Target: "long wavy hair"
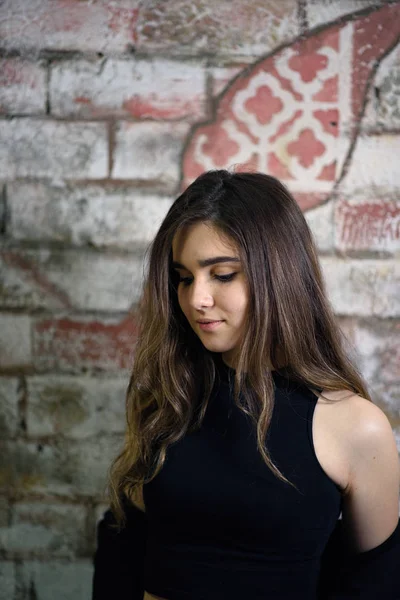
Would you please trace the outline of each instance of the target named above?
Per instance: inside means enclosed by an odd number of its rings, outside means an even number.
[[[326,295],[318,259],[311,232],[299,207],[287,189],[276,178],[261,173],[218,170],[203,173],[174,201],[149,250],[146,279],[138,317],[138,337],[132,372],[126,398],[127,428],[123,449],[111,467],[109,485],[111,505],[119,524],[124,522],[123,498],[135,499],[145,483],[157,475],[164,463],[168,447],[182,438],[187,432],[200,426],[205,413],[216,375],[213,354],[204,348],[180,309],[177,296],[177,275],[172,266],[172,241],[178,231],[195,223],[209,223],[235,243],[239,253],[250,291],[245,331],[235,366],[235,401],[242,410],[252,417],[257,433],[258,449],[267,466],[284,482],[291,484],[272,461],[265,443],[274,405],[274,392],[271,368],[316,390],[347,390],[371,400],[365,383],[343,348],[342,337]]]

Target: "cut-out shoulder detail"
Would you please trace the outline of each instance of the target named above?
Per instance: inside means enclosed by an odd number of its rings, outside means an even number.
[[[331,390],[323,389],[321,392],[319,397],[322,401],[325,400],[337,402],[349,399],[355,397],[360,397],[350,390],[345,389],[343,390]],[[366,401],[365,399],[362,400]]]
[[[350,479],[350,459],[351,447],[349,441],[349,430],[348,426],[349,414],[354,411],[354,398],[365,403],[370,401],[360,398],[349,390],[323,390],[319,395],[313,418],[312,431],[315,453],[322,468],[325,472],[336,484],[344,495],[348,487]]]
[[[343,505],[343,518],[348,530],[352,545],[356,552],[365,552],[384,542],[391,533],[398,522],[398,512],[400,473],[400,467],[396,442],[390,422],[383,411],[376,405],[358,397],[352,401],[348,413],[346,434],[349,441],[350,481]]]
[[[319,396],[313,419],[313,437],[316,455],[323,469],[340,488],[345,495],[349,491],[351,480],[351,474],[357,464],[357,456],[363,446],[363,438],[367,447],[371,442],[371,434],[387,427],[387,417],[380,408],[368,400],[347,390],[332,391],[323,390]]]

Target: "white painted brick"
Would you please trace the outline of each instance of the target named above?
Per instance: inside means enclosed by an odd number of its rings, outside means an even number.
[[[180,157],[183,150],[184,141],[189,129],[189,125],[184,123],[159,123],[155,122],[129,123],[120,123],[116,135],[116,144],[112,177],[118,179],[159,180],[174,184],[179,183]]]
[[[46,69],[40,64],[23,60],[19,58],[0,59],[0,112],[11,114],[44,114],[46,111]]]
[[[5,314],[0,314],[0,368],[21,367],[30,365],[32,360],[31,335],[31,321],[30,316]]]
[[[122,449],[123,435],[104,435],[97,438],[77,441],[76,440],[56,439],[51,444],[28,442],[24,440],[3,442],[0,456],[1,486],[8,490],[13,490],[17,495],[36,494],[46,494],[64,499],[68,499],[77,494],[94,498],[99,502],[104,502],[108,471],[112,461]]]
[[[123,315],[113,313],[109,314],[95,315],[91,314],[47,316],[36,318],[33,327],[34,366],[37,371],[52,371],[74,373],[108,371],[115,371],[122,374],[131,369],[137,335],[135,318],[133,311]]]
[[[6,180],[18,177],[40,177],[58,180],[62,179],[97,178],[105,178],[108,173],[108,143],[106,123],[70,123],[31,119],[15,119],[9,121],[0,121],[0,176]]]
[[[335,248],[342,252],[355,251],[384,252],[386,256],[400,254],[400,195],[394,191],[390,192],[379,190],[372,191],[367,190],[356,192],[346,197],[339,198],[335,204]]]
[[[400,455],[400,427],[396,427],[394,430],[394,433],[396,444]],[[400,510],[400,504],[399,506],[399,512]]]
[[[213,67],[208,68],[208,72],[211,77],[212,85],[212,95],[216,96],[223,92],[230,81],[239,73],[246,67],[245,63],[241,63],[240,65]]]
[[[323,205],[308,211],[304,215],[311,230],[317,247],[320,252],[330,252],[333,248],[333,209],[334,203],[331,201]]]
[[[10,518],[10,511],[9,502],[8,498],[4,496],[0,496],[0,528],[9,526]]]
[[[326,282],[328,295],[337,314],[347,316],[368,316],[391,317],[400,316],[400,264],[393,260],[382,261],[376,260],[339,260],[334,258],[322,257],[321,262]]]
[[[0,563],[0,600],[13,600],[16,588],[15,567],[14,563],[10,562],[2,561]]]
[[[329,22],[337,19],[342,16],[349,15],[368,6],[376,6],[376,0],[307,0],[307,16],[309,27],[312,28]]]
[[[49,376],[28,377],[28,393],[27,428],[28,436],[45,436],[61,434],[71,438],[85,438],[96,435],[111,433],[123,433],[125,429],[125,398],[128,381],[125,377],[114,378],[59,376]]]
[[[8,186],[7,195],[9,218],[8,232],[14,239],[41,241],[48,240],[61,242],[65,244],[83,245],[88,244],[98,247],[109,246],[134,248],[146,245],[152,241],[172,202],[172,198],[149,194],[134,188],[109,190],[96,186],[72,188],[66,187],[53,187],[40,183],[15,182]]]
[[[400,384],[400,348],[398,342],[400,330],[400,324],[394,322],[388,321],[383,323],[379,322],[377,324],[371,323],[359,324],[354,330],[354,341],[359,358],[359,365],[364,375],[371,385],[383,384],[385,385]]]
[[[0,528],[0,552],[7,552],[8,556],[16,557],[25,554],[36,553],[40,554],[52,547],[54,541],[57,548],[61,546],[59,538],[51,530],[40,525],[34,525],[26,523],[3,528]]]
[[[71,562],[52,561],[46,562],[24,562],[20,572],[21,578],[19,582],[20,586],[25,593],[24,598],[28,598],[29,591],[33,589],[35,596],[38,600],[88,600],[91,596],[93,569],[92,561],[87,560],[82,560]]]
[[[21,502],[14,505],[12,522],[10,527],[0,529],[0,549],[14,555],[46,555],[71,557],[84,550],[85,542],[84,534],[86,518],[86,509],[81,506],[66,504],[50,504],[46,502]]]
[[[51,112],[56,115],[76,115],[93,116],[113,114],[119,116],[130,115],[137,118],[147,118],[167,120],[181,118],[193,120],[204,118],[206,113],[205,72],[202,65],[161,59],[155,60],[138,60],[130,58],[125,60],[107,59],[92,61],[83,60],[63,61],[53,67],[51,71],[50,88],[50,100]]]
[[[85,255],[78,252],[54,255],[43,261],[41,265],[49,280],[69,296],[70,301],[76,308],[88,310],[100,310],[123,311],[128,310],[132,304],[138,300],[141,291],[142,273],[142,260],[136,256],[121,256],[101,255],[93,253]],[[63,264],[57,263],[60,258]]]
[[[0,257],[0,276],[2,284],[0,291],[0,304],[2,308],[61,308],[65,305],[62,298],[50,293],[43,281],[37,280],[37,273],[35,261],[21,255],[19,251],[16,250],[11,252],[4,252]],[[15,324],[25,332],[26,328],[26,323],[22,320],[18,321],[18,319]],[[7,353],[9,352],[2,341],[0,333],[0,345],[6,348]],[[21,320],[21,316],[15,317]],[[7,337],[5,342],[8,344]],[[22,345],[21,352],[24,347]]]
[[[361,125],[362,131],[371,131],[378,130],[383,131],[398,130],[400,127],[400,46],[397,46],[391,53],[382,60],[368,93],[365,111]]]
[[[97,505],[95,509],[95,519],[96,525],[103,519],[104,515],[105,512],[110,508],[108,503],[102,503],[98,505]]]
[[[6,437],[14,436],[17,434],[19,421],[18,412],[19,390],[19,382],[17,378],[1,376],[0,379],[0,439],[4,439]]]
[[[381,407],[393,425],[394,424],[400,424],[400,384],[394,385],[375,384],[374,381],[370,387],[370,392],[374,403]]]
[[[340,191],[346,194],[351,194],[368,190],[380,188],[380,192],[397,190],[400,188],[399,179],[398,158],[400,155],[400,136],[386,134],[378,136],[364,136],[360,135],[357,140],[351,160],[349,171],[340,185]]]
[[[4,48],[18,48],[26,55],[35,55],[40,49],[61,50],[74,50],[112,53],[124,51],[134,43],[135,23],[139,0],[102,0],[94,2],[65,2],[65,0],[3,0],[0,6],[0,37]]]
[[[18,261],[3,266],[8,284],[2,291],[2,305],[35,308],[41,307],[50,308],[74,308],[88,310],[126,311],[140,296],[142,287],[143,265],[141,255],[123,256],[69,250],[43,250],[18,251]],[[13,281],[20,285],[12,285]]]
[[[299,22],[297,16],[297,2],[293,0],[245,0],[194,0],[189,3],[185,0],[175,0],[171,2],[161,2],[157,0],[146,0],[139,11],[137,25],[137,47],[139,51],[157,51],[163,53],[201,55],[205,53],[213,55],[257,57],[292,39],[299,34]]]
[[[393,426],[400,425],[400,383],[392,385],[378,384],[373,383],[370,386],[370,391],[372,399],[384,412]]]

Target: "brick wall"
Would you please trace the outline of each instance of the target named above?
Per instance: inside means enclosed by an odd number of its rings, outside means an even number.
[[[143,252],[180,187],[205,169],[245,164],[276,175],[287,183],[303,209],[316,237],[332,303],[379,405],[387,412],[400,443],[400,178],[398,165],[400,150],[400,3],[362,0],[226,0],[162,1],[156,0],[4,0],[0,7],[1,64],[0,69],[0,436],[0,600],[84,600],[90,596],[95,523],[104,508],[105,471],[121,442],[124,425],[124,395],[135,336],[135,306],[140,293]]]

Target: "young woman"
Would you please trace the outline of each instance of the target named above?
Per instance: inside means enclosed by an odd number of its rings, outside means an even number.
[[[127,398],[127,428],[125,446],[113,465],[110,482],[111,507],[98,527],[93,599],[114,598],[221,600],[348,598],[399,599],[396,571],[399,560],[399,460],[392,430],[383,412],[371,402],[365,384],[342,348],[340,335],[327,299],[312,236],[302,212],[285,187],[274,178],[263,174],[216,171],[203,174],[175,201],[157,233],[149,255],[148,274],[140,310],[139,335]]]

